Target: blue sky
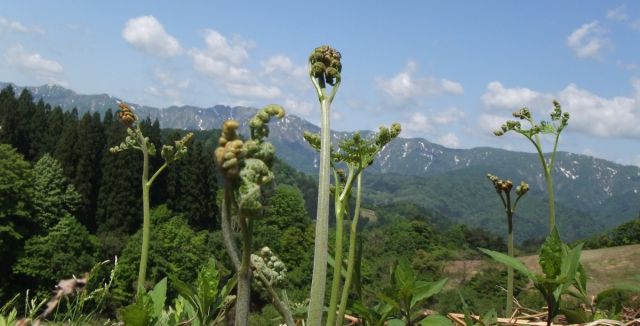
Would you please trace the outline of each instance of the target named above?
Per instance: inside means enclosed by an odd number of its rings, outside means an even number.
[[[128,101],[152,106],[193,105],[208,107],[218,104],[259,106],[277,102],[290,112],[316,123],[319,119],[318,104],[306,72],[306,58],[314,47],[328,43],[343,53],[343,81],[333,107],[332,128],[338,130],[375,129],[380,125],[401,122],[404,137],[422,137],[454,149],[487,146],[528,151],[532,149],[525,139],[512,133],[498,139],[490,132],[522,106],[529,106],[537,119],[548,117],[552,99],[558,99],[572,117],[560,143],[560,149],[640,166],[640,3],[632,1],[392,1],[324,1],[321,6],[305,1],[22,1],[3,1],[0,5],[0,80],[28,86],[56,83],[85,94],[108,93]]]

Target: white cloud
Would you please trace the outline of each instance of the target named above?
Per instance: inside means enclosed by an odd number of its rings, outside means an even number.
[[[453,148],[458,148],[460,145],[460,141],[457,136],[453,133],[452,134],[451,132],[444,135],[443,135],[436,140],[436,143],[438,143],[446,147]]]
[[[626,21],[630,18],[629,17],[627,13],[626,8],[624,5],[622,5],[618,7],[607,11],[607,19],[622,22]]]
[[[640,154],[637,155],[631,159],[631,164],[636,165],[634,166],[640,167]]]
[[[541,97],[541,94],[537,92],[527,88],[516,87],[512,88],[506,88],[498,81],[493,81],[488,84],[486,93],[482,95],[482,100],[485,106],[513,110],[526,106],[530,106]]]
[[[147,54],[163,57],[170,57],[178,55],[182,52],[182,47],[176,38],[167,33],[161,23],[154,16],[141,16],[127,21],[122,31],[122,35],[125,40],[135,48]]]
[[[464,90],[460,83],[446,79],[440,79],[430,76],[420,76],[416,75],[417,65],[414,61],[409,61],[405,69],[394,76],[387,79],[380,77],[376,78],[376,83],[377,87],[393,100],[399,102],[415,101],[423,97],[441,95],[447,93],[457,95],[462,94]]]
[[[452,107],[454,108],[449,108],[442,111],[435,115],[433,121],[437,124],[448,124],[456,122],[463,118],[465,115],[464,111],[458,108]]]
[[[433,124],[430,118],[423,114],[419,112],[413,112],[410,117],[409,120],[401,123],[403,131],[403,135],[406,137],[414,137],[419,135],[423,135],[429,133],[433,131]]]
[[[480,116],[478,120],[478,126],[481,132],[488,135],[493,133],[493,131],[499,129],[502,124],[506,121],[514,118],[506,115],[499,115],[483,113]]]
[[[462,95],[464,92],[463,86],[460,83],[448,80],[449,79],[443,79],[442,78],[441,83],[442,88],[445,92],[457,95]]]
[[[572,32],[567,38],[567,45],[575,52],[578,57],[585,58],[590,58],[597,57],[600,51],[608,41],[602,36],[606,33],[600,26],[597,20],[590,23],[584,24],[580,27]]]
[[[22,23],[18,21],[14,21],[5,17],[0,17],[0,31],[2,28],[6,28],[9,30],[22,33],[30,33],[30,32],[42,34],[44,31],[42,28],[38,27],[28,27],[26,26]]]
[[[527,89],[517,88],[505,88],[497,82],[491,82],[495,87],[488,87],[488,92],[483,95],[483,100],[488,107],[492,106],[516,109],[529,103],[546,103],[542,105],[530,106],[536,115],[535,120],[548,119],[548,114],[551,108],[551,99],[556,98],[561,104],[565,112],[570,112],[569,129],[570,130],[600,137],[623,137],[640,138],[640,79],[632,79],[631,82],[634,92],[631,96],[617,96],[609,98],[602,97],[581,88],[574,84],[570,84],[562,90],[553,94],[542,93]],[[493,130],[496,126],[494,116],[482,115],[481,124],[490,124]],[[513,94],[529,94],[525,96],[520,96],[521,101],[519,106],[515,106],[519,97]],[[501,123],[507,119],[502,119]]]
[[[6,60],[9,64],[14,66],[26,73],[35,77],[40,81],[55,83],[65,86],[68,84],[59,78],[63,72],[63,66],[59,63],[53,60],[47,59],[36,53],[30,53],[23,48],[22,45],[18,45],[11,48],[7,51],[5,56]]]
[[[585,90],[579,88],[573,84],[568,85],[565,89],[558,93],[558,97],[560,102],[566,110],[572,114],[569,122],[572,129],[597,136],[604,137],[640,137],[640,105],[638,97],[638,92],[640,92],[640,83],[635,81],[635,98],[619,96],[611,98],[604,98]]]
[[[250,45],[246,42],[240,41],[234,41],[230,42],[223,35],[216,31],[208,28],[205,32],[205,42],[207,45],[207,53],[210,57],[220,61],[229,62],[233,64],[239,64],[248,58],[248,54],[247,49]]]
[[[267,75],[280,72],[289,75],[299,77],[306,77],[307,72],[304,66],[298,66],[294,64],[292,60],[288,57],[283,55],[277,55],[269,58],[263,63],[263,73]]]

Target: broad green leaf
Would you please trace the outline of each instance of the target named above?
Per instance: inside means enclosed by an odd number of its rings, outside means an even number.
[[[535,274],[524,265],[520,260],[498,252],[486,249],[478,248],[479,250],[493,258],[495,260],[505,265],[512,267],[516,270],[526,275],[530,280],[536,280]]]
[[[419,302],[428,298],[440,292],[448,280],[447,277],[443,279],[436,282],[416,282],[416,286],[414,287],[412,299],[411,303],[411,307],[415,306]]]
[[[167,285],[167,279],[165,276],[161,281],[157,283],[154,287],[149,293],[151,299],[153,304],[153,316],[160,316],[161,312],[163,311],[166,299]]]
[[[185,283],[173,276],[170,276],[171,280],[173,286],[180,296],[182,296],[195,310],[199,310],[198,307],[200,307],[200,303],[196,295],[190,287]]]
[[[380,300],[385,302],[390,305],[394,308],[399,310],[401,309],[400,305],[401,304],[392,298],[382,293],[378,292],[376,295]]]
[[[429,316],[422,320],[420,323],[421,326],[450,326],[454,324],[447,317],[440,315],[429,315]]]
[[[539,263],[547,279],[553,279],[561,273],[563,250],[563,244],[560,238],[557,228],[554,227],[550,235],[546,239],[541,248],[539,259]]]
[[[387,322],[387,325],[390,326],[405,326],[405,322],[399,319],[392,319]]]
[[[219,274],[216,267],[215,260],[212,258],[210,258],[205,266],[202,267],[198,274],[196,284],[197,282],[197,294],[201,299],[202,303],[206,310],[214,304],[216,300],[216,297],[218,294]]]
[[[562,272],[561,279],[564,283],[560,284],[558,293],[554,293],[556,296],[556,300],[559,300],[559,296],[567,290],[575,281],[576,274],[578,267],[580,263],[579,261],[583,244],[579,244],[569,251],[567,255],[563,257],[562,264]]]
[[[145,326],[149,325],[150,319],[148,311],[143,307],[145,306],[135,303],[121,309],[121,314],[125,325],[130,326]]]
[[[398,295],[407,299],[402,299],[409,301],[415,284],[415,274],[413,270],[410,265],[409,261],[404,257],[399,260],[394,272],[394,279],[396,284],[396,288],[395,290],[399,292]]]

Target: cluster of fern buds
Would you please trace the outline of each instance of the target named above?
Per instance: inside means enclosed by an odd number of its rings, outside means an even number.
[[[340,75],[342,67],[341,60],[341,53],[327,45],[323,45],[314,49],[309,58],[311,76],[325,81],[328,85],[334,85],[336,81],[340,79]]]
[[[219,147],[216,148],[215,153],[215,158],[218,165],[225,177],[230,178],[238,176],[240,169],[240,160],[246,156],[246,150],[243,145],[243,141],[238,137],[237,130],[239,127],[239,123],[234,120],[228,120],[224,122],[222,133],[219,139]]]
[[[120,109],[117,113],[117,117],[125,126],[130,127],[138,120],[138,117],[133,113],[133,109],[128,105],[126,103],[120,102],[119,101],[118,105]]]
[[[267,282],[266,286],[276,286],[283,283],[286,277],[287,269],[284,263],[273,253],[269,247],[263,247],[260,251],[259,255],[252,254],[251,257],[252,266],[254,273],[262,275]]]
[[[503,192],[506,194],[512,190],[513,186],[513,182],[510,180],[503,180],[496,176],[488,173],[487,177],[493,184],[496,191],[499,194]],[[529,185],[522,181],[519,186],[516,187],[516,193],[519,198],[529,191]]]
[[[495,136],[502,136],[507,132],[512,130],[523,134],[529,138],[540,133],[550,133],[558,135],[567,126],[570,115],[568,112],[562,112],[562,109],[558,101],[554,100],[553,102],[554,108],[550,115],[552,122],[542,120],[537,124],[533,122],[532,114],[528,108],[523,108],[511,114],[517,119],[529,121],[531,125],[531,128],[527,130],[522,129],[521,121],[507,120],[499,129],[494,131]]]

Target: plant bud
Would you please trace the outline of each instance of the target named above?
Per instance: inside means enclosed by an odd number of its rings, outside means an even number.
[[[522,181],[520,185],[516,188],[516,193],[518,196],[522,196],[528,192],[529,190],[529,185],[526,183]]]

